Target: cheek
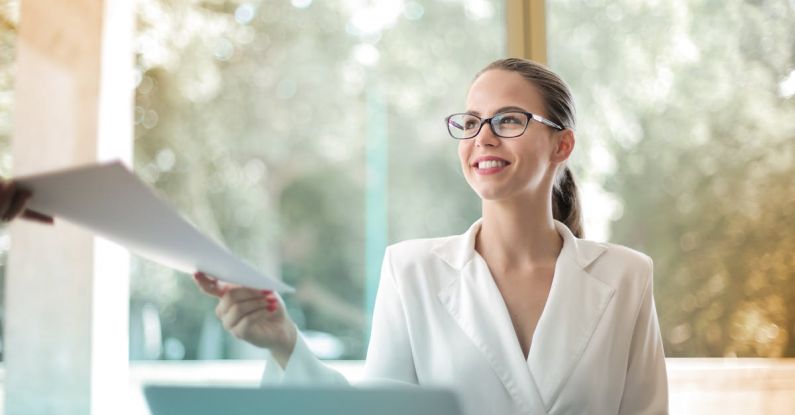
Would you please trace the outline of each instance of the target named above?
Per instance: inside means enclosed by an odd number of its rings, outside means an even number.
[[[464,140],[458,142],[458,155],[460,164],[463,169],[468,165],[468,161],[470,157],[471,151],[471,146],[468,141]]]
[[[536,146],[527,149],[526,148],[520,164],[517,168],[517,173],[525,180],[527,185],[534,187],[538,186],[544,180],[551,167],[549,157],[547,150],[544,146]]]

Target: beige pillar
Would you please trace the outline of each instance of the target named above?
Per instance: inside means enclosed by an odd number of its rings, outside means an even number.
[[[546,64],[547,60],[545,0],[506,0],[507,56],[529,59]]]
[[[122,410],[128,391],[128,291],[129,257],[126,251],[56,218],[56,225],[51,227],[18,221],[12,225],[5,303],[5,414],[113,414]],[[132,143],[133,2],[128,0],[23,0],[21,4],[17,49],[14,134],[12,149],[15,176],[110,159],[130,160]]]

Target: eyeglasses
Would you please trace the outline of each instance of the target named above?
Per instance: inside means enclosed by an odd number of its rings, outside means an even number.
[[[528,112],[510,111],[495,114],[493,117],[484,119],[472,114],[464,113],[452,114],[446,118],[448,132],[455,139],[470,139],[478,135],[484,124],[489,123],[494,134],[499,137],[504,138],[511,138],[520,136],[525,132],[531,119],[544,124],[557,130],[563,130],[564,128],[553,122],[543,117]]]

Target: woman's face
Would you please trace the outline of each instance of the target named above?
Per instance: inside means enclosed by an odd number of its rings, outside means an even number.
[[[489,124],[484,124],[476,137],[459,141],[458,153],[465,178],[474,191],[484,200],[503,200],[518,197],[535,196],[550,197],[552,182],[557,166],[565,160],[573,147],[572,135],[569,148],[560,148],[560,135],[555,130],[540,123],[531,120],[524,133],[516,138],[500,138],[495,135]],[[484,72],[473,83],[467,96],[467,111],[484,119],[506,111],[525,111],[548,118],[541,95],[531,83],[515,72],[496,69]],[[494,162],[484,163],[483,158],[497,160],[496,168]]]

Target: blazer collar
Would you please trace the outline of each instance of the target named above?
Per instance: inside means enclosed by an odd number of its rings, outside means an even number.
[[[456,270],[461,270],[473,257],[475,253],[475,239],[482,224],[482,218],[478,218],[465,233],[443,239],[432,247],[432,252]],[[605,251],[606,246],[592,241],[583,240],[576,238],[568,227],[562,222],[555,220],[554,223],[557,231],[565,241],[560,255],[565,253],[575,259],[581,268],[586,268]]]
[[[585,269],[607,249],[603,244],[577,239],[563,223],[555,222],[556,229],[563,239],[563,247],[556,262],[554,278],[547,302],[536,328],[528,359],[524,358],[506,306],[486,263],[474,248],[476,236],[481,224],[480,218],[463,234],[443,239],[432,248],[432,252],[459,272],[459,278],[455,278],[438,292],[438,298],[463,331],[481,352],[516,403],[521,412],[527,414],[545,414],[551,409],[570,375],[576,366],[614,293],[614,289],[591,275]]]

